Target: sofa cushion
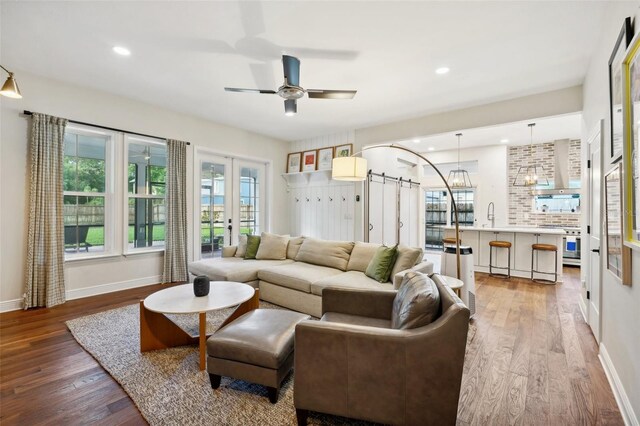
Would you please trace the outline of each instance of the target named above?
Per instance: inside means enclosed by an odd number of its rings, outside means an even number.
[[[296,257],[296,261],[309,263],[326,267],[338,269],[342,271],[346,271],[351,252],[354,246],[354,242],[339,241],[319,240],[311,238],[305,238]]]
[[[270,283],[304,292],[309,293],[311,284],[319,280],[335,275],[341,274],[341,271],[334,268],[325,267],[301,262],[295,262],[289,264],[261,269],[258,273],[259,279]]]
[[[311,293],[321,296],[322,294],[322,290],[327,287],[335,287],[355,289],[364,289],[387,290],[394,291],[392,283],[380,283],[368,277],[364,273],[357,271],[349,271],[344,273],[321,279],[311,284]]]
[[[390,247],[380,246],[376,251],[365,272],[365,275],[381,283],[389,281],[390,274],[397,257],[397,246]]]
[[[287,249],[287,258],[295,260],[296,257],[303,242],[305,238],[304,236],[298,236],[300,237],[290,238]]]
[[[289,240],[289,235],[280,235],[262,232],[259,246],[256,255],[256,259],[263,260],[286,260],[287,248]]]
[[[244,258],[247,259],[255,259],[261,240],[260,236],[248,235],[247,238],[247,246]]]
[[[258,279],[258,271],[263,268],[293,263],[293,260],[247,260],[240,258],[231,257],[227,258],[205,259],[189,263],[189,273],[196,275],[207,275],[211,281],[223,281],[250,282]]]
[[[389,320],[355,315],[332,312],[326,312],[321,319],[321,321],[333,322],[345,324],[363,326],[383,328],[391,328],[391,321]]]
[[[247,244],[247,235],[240,235],[239,238],[236,252],[235,252],[234,256],[240,258],[244,258],[246,252]]]
[[[424,254],[423,249],[410,247],[403,245],[398,245],[398,255],[396,259],[395,263],[391,271],[391,277],[398,273],[411,268],[416,265],[420,263]]]
[[[405,275],[402,283],[394,300],[392,314],[391,327],[395,329],[408,329],[421,327],[430,324],[436,317],[438,313],[440,302],[440,296],[439,291],[436,285],[427,275],[416,272],[408,272]]]
[[[347,267],[347,271],[356,271],[365,272],[371,260],[374,256],[377,250],[382,244],[360,242],[356,242],[351,253]]]

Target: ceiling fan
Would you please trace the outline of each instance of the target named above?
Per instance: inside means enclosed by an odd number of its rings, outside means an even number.
[[[330,99],[351,99],[356,95],[357,90],[338,90],[306,89],[302,88],[299,84],[300,63],[299,59],[292,56],[283,55],[282,58],[284,73],[284,81],[283,85],[279,87],[277,91],[270,90],[235,88],[225,87],[225,91],[267,94],[276,94],[285,99],[285,115],[293,115],[297,113],[297,107],[296,100],[307,94],[309,98]]]

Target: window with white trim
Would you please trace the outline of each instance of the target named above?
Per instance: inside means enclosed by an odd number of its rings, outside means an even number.
[[[109,132],[101,132],[79,127],[67,127],[64,138],[64,167],[63,176],[64,198],[63,207],[65,259],[108,254],[114,250],[113,227],[113,186],[112,182],[113,168],[113,134]]]
[[[125,251],[129,252],[158,250],[164,248],[166,177],[166,166],[167,154],[165,141],[129,135],[125,135],[126,159],[126,244]]]

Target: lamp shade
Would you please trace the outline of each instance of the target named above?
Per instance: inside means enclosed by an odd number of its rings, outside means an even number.
[[[13,73],[9,73],[9,75],[7,79],[3,85],[0,91],[0,95],[2,95],[11,98],[15,98],[19,99],[23,97],[22,96],[19,90],[17,83],[13,77]]]
[[[362,181],[366,179],[367,173],[367,160],[361,157],[356,157],[351,156],[347,157],[338,157],[333,159],[332,164],[332,179],[343,181]]]

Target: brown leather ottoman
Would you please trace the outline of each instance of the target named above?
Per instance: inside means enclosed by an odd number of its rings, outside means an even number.
[[[294,358],[294,335],[296,324],[303,320],[310,319],[309,315],[285,310],[267,309],[255,309],[243,315],[212,335],[207,342],[207,370],[209,374],[212,388],[217,389],[220,384],[221,376],[231,377],[267,386],[270,403],[277,403],[280,384],[292,369]]]

